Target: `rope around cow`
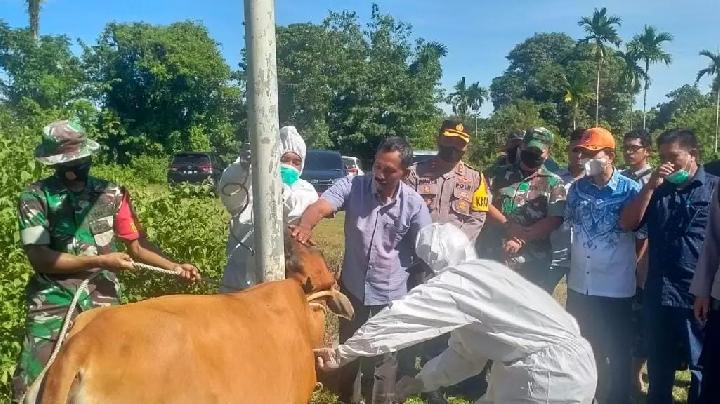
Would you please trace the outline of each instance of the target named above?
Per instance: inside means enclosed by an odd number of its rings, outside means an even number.
[[[19,401],[24,402],[28,399],[27,403],[35,403],[41,385],[47,370],[51,367],[55,360],[64,341],[64,339],[72,323],[71,319],[74,313],[80,297],[83,292],[86,292],[90,281],[99,275],[102,271],[97,271],[84,280],[78,287],[69,306],[64,319],[63,324],[52,352],[45,366]],[[160,273],[179,276],[183,271],[177,271],[169,270],[137,262],[133,262],[133,268],[140,269]]]

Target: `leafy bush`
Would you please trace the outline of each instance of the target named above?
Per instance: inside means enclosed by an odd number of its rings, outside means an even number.
[[[144,155],[140,155],[132,158],[130,162],[129,166],[135,173],[138,177],[143,179],[149,183],[156,184],[166,184],[169,158],[164,156],[156,157]]]
[[[17,231],[16,207],[18,194],[23,186],[39,176],[41,172],[39,166],[34,163],[31,146],[34,142],[27,128],[23,128],[8,115],[0,111],[0,230],[0,256],[4,258],[0,274],[0,402],[9,401],[9,383],[20,347],[19,338],[24,321],[25,313],[23,290],[31,270],[29,265],[19,244],[19,235]]]
[[[217,290],[216,281],[220,278],[225,262],[225,244],[228,218],[220,203],[203,188],[185,186],[169,188],[156,184],[160,164],[156,158],[142,158],[131,169],[115,165],[100,165],[93,168],[93,175],[109,179],[127,187],[131,194],[142,226],[150,238],[172,259],[195,264],[209,281],[193,286],[188,286],[172,276],[144,272],[121,274],[125,301],[135,301],[166,294],[179,293],[211,293]],[[42,167],[33,160],[32,147],[38,140],[37,133],[21,126],[0,110],[0,229],[0,256],[5,257],[0,273],[0,402],[9,402],[10,382],[18,355],[25,317],[24,289],[31,269],[19,242],[16,214],[17,197],[22,188],[43,175]]]

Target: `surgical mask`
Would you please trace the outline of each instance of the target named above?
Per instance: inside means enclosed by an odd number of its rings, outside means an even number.
[[[541,154],[535,153],[528,150],[520,150],[520,160],[527,168],[532,169],[536,169],[540,167],[544,163],[545,159]]]
[[[60,165],[55,168],[56,174],[61,179],[68,181],[76,181],[84,183],[86,182],[89,176],[89,172],[91,167],[91,163],[92,162],[88,161],[83,163],[75,165]]]
[[[446,146],[438,146],[438,152],[437,156],[442,160],[449,163],[456,163],[460,161],[464,153],[452,147]]]
[[[690,173],[686,170],[684,169],[680,169],[668,175],[668,176],[664,178],[669,182],[676,185],[682,184],[686,182],[690,177]]]
[[[283,183],[290,186],[297,182],[300,176],[300,171],[296,168],[290,165],[281,162],[280,167],[280,175]]]
[[[596,158],[592,159],[582,159],[581,162],[584,168],[586,176],[595,176],[603,173],[608,163],[606,159],[602,158]]]

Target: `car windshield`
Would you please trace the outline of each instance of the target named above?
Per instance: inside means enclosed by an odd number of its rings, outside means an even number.
[[[432,158],[433,156],[434,155],[426,154],[422,154],[418,155],[414,155],[413,158],[413,162],[416,163],[422,162]]]
[[[205,165],[210,164],[210,160],[207,155],[197,154],[179,154],[174,157],[172,164],[177,165],[188,164],[201,165]]]
[[[314,170],[326,170],[343,169],[342,160],[338,155],[334,153],[324,152],[318,152],[308,151],[305,165],[305,169]]]

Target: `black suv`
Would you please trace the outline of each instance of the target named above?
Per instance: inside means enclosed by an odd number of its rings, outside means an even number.
[[[345,167],[340,153],[336,151],[316,150],[309,150],[306,155],[304,167],[301,178],[311,183],[319,194],[320,194],[329,188],[337,180],[345,176]]]
[[[184,182],[195,184],[200,184],[207,180],[216,185],[222,174],[224,168],[222,163],[218,157],[213,153],[209,152],[182,152],[174,155],[173,159],[168,170],[167,179],[169,184]]]

